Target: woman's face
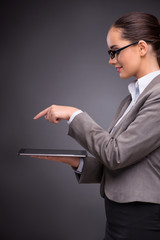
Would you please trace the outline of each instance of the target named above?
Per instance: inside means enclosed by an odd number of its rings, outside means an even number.
[[[131,77],[134,76],[137,78],[139,77],[140,70],[141,66],[141,57],[140,57],[138,45],[137,44],[128,47],[119,52],[119,54],[115,54],[115,56],[112,60],[110,57],[109,64],[114,65],[117,71],[122,79],[126,79]],[[121,29],[116,28],[112,27],[109,31],[107,37],[107,43],[110,50],[116,50],[132,43],[132,42],[129,41],[122,38],[121,37]]]

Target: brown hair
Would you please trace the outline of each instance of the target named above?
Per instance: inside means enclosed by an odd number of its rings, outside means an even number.
[[[122,38],[126,39],[132,42],[135,42],[141,40],[147,40],[152,41],[151,45],[152,43],[153,48],[157,55],[157,60],[160,67],[160,23],[156,17],[154,15],[142,12],[132,12],[130,13],[125,15],[118,19],[112,26],[113,27],[120,28],[122,31]]]

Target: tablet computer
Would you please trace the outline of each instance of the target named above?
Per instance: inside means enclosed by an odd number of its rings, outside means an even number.
[[[85,150],[72,150],[56,149],[32,149],[26,148],[22,148],[18,151],[18,155],[21,156],[51,156],[68,157],[86,157],[87,155],[87,151]]]

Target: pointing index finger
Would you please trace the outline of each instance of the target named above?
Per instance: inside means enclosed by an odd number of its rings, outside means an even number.
[[[49,109],[49,107],[47,108],[36,115],[33,119],[37,120],[38,119],[41,117],[45,116],[47,113]]]

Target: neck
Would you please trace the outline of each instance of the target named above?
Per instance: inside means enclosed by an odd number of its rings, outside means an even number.
[[[147,61],[142,61],[140,68],[140,70],[137,74],[136,77],[138,79],[152,72],[160,70],[160,67],[157,61],[157,59],[153,58],[155,59],[150,59],[152,58],[148,59]]]

